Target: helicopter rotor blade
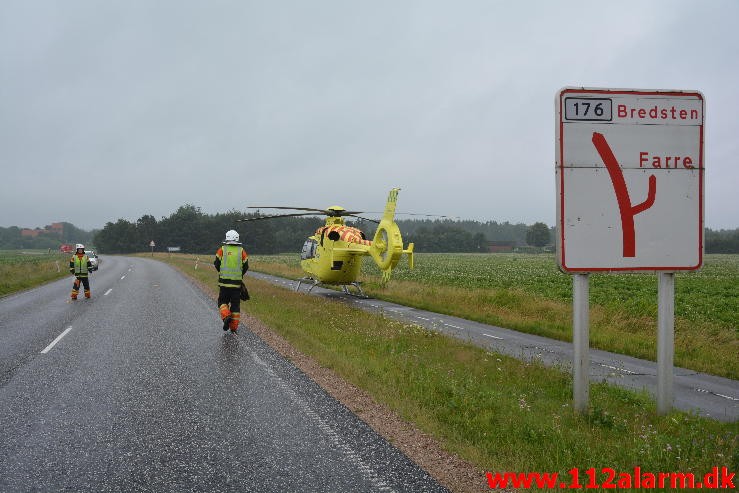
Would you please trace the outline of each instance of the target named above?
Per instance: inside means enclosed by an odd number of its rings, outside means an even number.
[[[371,219],[353,214],[348,214],[349,217],[354,217],[365,221],[372,222],[378,224],[381,222],[378,220]]]
[[[361,211],[357,211],[337,210],[328,209],[324,211],[327,215],[334,217],[352,216],[356,214],[361,214],[365,212]]]
[[[236,222],[247,222],[251,221],[271,219],[289,217],[310,216],[314,216],[317,214],[313,212],[306,213],[284,214],[275,215],[261,216],[250,218],[244,218],[236,220]]]
[[[459,219],[459,216],[451,216],[434,214],[412,213],[400,212],[396,212],[395,215],[421,216],[428,217],[448,218],[453,219]],[[363,212],[366,214],[383,214],[383,212],[372,211],[370,212]]]
[[[250,206],[247,208],[254,209],[269,209],[292,210],[313,211],[316,213],[324,215],[331,217],[337,217],[350,216],[356,214],[360,214],[364,212],[360,211],[351,211],[331,209],[323,209],[311,208],[297,207],[275,206],[271,207],[265,206],[260,207],[254,206]]]
[[[313,211],[321,213],[325,213],[325,209],[311,208],[297,207],[275,206],[250,206],[246,208],[255,209],[273,209],[290,210],[294,210]]]

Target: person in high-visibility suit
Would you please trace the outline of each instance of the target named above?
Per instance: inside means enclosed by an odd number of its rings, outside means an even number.
[[[93,267],[88,256],[85,253],[83,244],[76,244],[76,251],[69,263],[69,270],[75,277],[75,279],[71,293],[71,299],[76,301],[81,283],[84,285],[84,294],[85,298],[90,298],[91,296],[90,286],[88,276]]]
[[[219,290],[218,305],[224,331],[230,329],[233,334],[237,332],[240,320],[240,296],[242,279],[248,269],[248,255],[239,241],[239,235],[234,229],[226,232],[224,244],[217,250],[214,265],[219,274],[218,284]]]

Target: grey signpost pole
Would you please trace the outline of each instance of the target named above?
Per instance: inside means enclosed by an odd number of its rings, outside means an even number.
[[[674,346],[674,272],[659,272],[658,277],[658,320],[657,353],[657,412],[662,415],[669,413],[672,407],[673,399],[673,368]]]
[[[589,402],[589,365],[590,361],[589,354],[589,274],[574,274],[573,279],[573,347],[574,351],[573,368],[573,405],[576,412],[583,413],[587,411]]]

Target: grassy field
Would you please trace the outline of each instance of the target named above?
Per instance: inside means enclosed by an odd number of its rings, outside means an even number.
[[[46,250],[40,251],[33,250],[13,251],[0,251],[0,296],[2,296],[26,289],[54,280],[69,276],[68,268],[69,254],[50,253]]]
[[[363,266],[364,287],[370,296],[429,310],[563,340],[571,340],[572,278],[558,271],[553,255],[499,254],[416,254],[416,269],[408,270],[406,262],[401,262],[390,283],[384,288],[379,285],[379,273],[372,262],[366,261]],[[676,274],[675,365],[739,380],[739,255],[707,255],[701,272]],[[590,288],[590,339],[592,347],[652,360],[656,359],[657,280],[654,274],[591,275]],[[252,269],[293,278],[302,277],[297,254],[252,256],[250,262]]]
[[[247,277],[252,298],[243,309],[263,321],[298,348],[358,387],[440,441],[446,447],[486,471],[557,471],[564,475],[572,468],[609,467],[619,471],[632,471],[636,465],[644,471],[678,471],[702,474],[717,465],[739,470],[739,423],[720,423],[679,412],[661,417],[656,416],[654,402],[648,396],[601,384],[591,385],[591,407],[587,415],[577,415],[571,409],[571,376],[565,372],[499,355],[445,336],[325,300],[301,294]],[[183,272],[206,284],[215,285],[217,276],[213,268],[202,263],[196,271],[193,256],[161,256],[157,258],[179,267]],[[253,259],[255,267],[262,259]]]

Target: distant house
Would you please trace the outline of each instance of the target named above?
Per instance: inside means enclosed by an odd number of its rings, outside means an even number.
[[[499,253],[512,252],[516,245],[516,241],[512,240],[506,240],[502,241],[488,241],[488,251],[492,253]]]
[[[53,223],[49,226],[47,226],[46,230],[58,234],[60,237],[62,234],[64,229],[64,225],[61,223],[56,222],[58,223]]]
[[[45,230],[38,229],[40,228],[32,229],[25,228],[21,230],[21,237],[27,237],[36,238],[40,233],[44,231]]]
[[[32,229],[26,228],[20,230],[21,237],[32,238],[36,238],[41,234],[45,235],[49,235],[61,238],[63,232],[64,226],[62,223],[53,223],[47,226],[43,229],[39,228]]]

